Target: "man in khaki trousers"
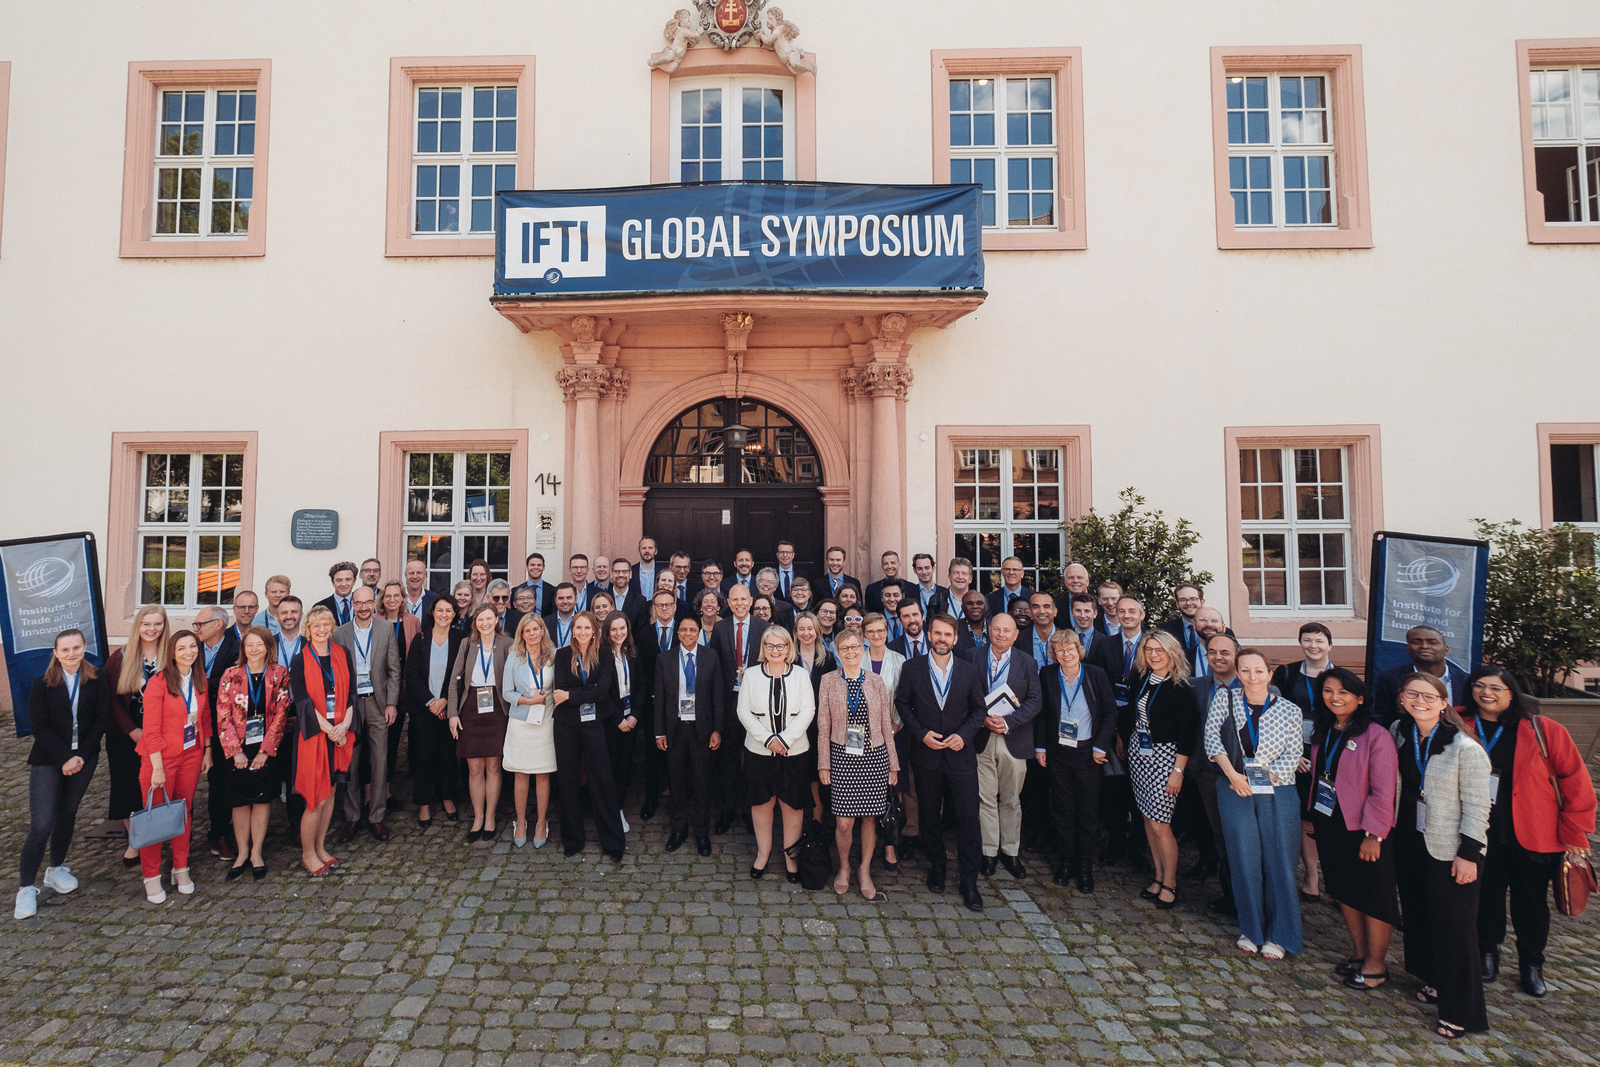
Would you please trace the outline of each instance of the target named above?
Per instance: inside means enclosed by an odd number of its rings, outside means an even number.
[[[993,613],[988,626],[989,647],[969,649],[968,659],[982,670],[988,714],[976,741],[983,858],[980,872],[991,877],[1001,862],[1015,878],[1023,878],[1026,872],[1019,856],[1021,837],[1021,793],[1026,775],[1027,762],[1033,755],[1033,720],[1041,710],[1039,668],[1032,657],[1016,646],[1019,633],[1015,620],[1007,613]]]

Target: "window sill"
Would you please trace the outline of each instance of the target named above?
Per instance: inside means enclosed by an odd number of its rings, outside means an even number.
[[[495,253],[495,237],[490,235],[481,237],[435,237],[415,236],[391,237],[385,250],[386,257],[492,257]]]
[[[1082,250],[1087,248],[1086,234],[1079,229],[1035,232],[1017,231],[983,232],[982,251],[1035,250]]]
[[[1600,244],[1600,223],[1571,223],[1529,222],[1528,240],[1529,244]]]
[[[1275,229],[1271,230],[1241,229],[1230,227],[1218,230],[1218,248],[1226,250],[1323,249],[1367,249],[1374,247],[1370,229],[1311,228],[1305,229]],[[1595,238],[1600,241],[1600,233]]]

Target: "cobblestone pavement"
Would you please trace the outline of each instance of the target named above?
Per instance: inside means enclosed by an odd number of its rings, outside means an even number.
[[[41,890],[39,917],[22,924],[0,915],[0,1063],[296,1065],[306,1063],[425,1067],[687,1063],[1033,1064],[1131,1061],[1222,1064],[1593,1063],[1600,1031],[1600,961],[1596,917],[1556,921],[1547,969],[1551,993],[1542,1003],[1515,992],[1515,963],[1487,995],[1493,1032],[1450,1044],[1432,1036],[1394,949],[1391,986],[1374,994],[1345,991],[1331,974],[1347,943],[1335,908],[1309,907],[1306,956],[1273,965],[1234,950],[1235,931],[1204,911],[1216,885],[1184,887],[1180,908],[1162,913],[1136,898],[1137,881],[1125,867],[1103,872],[1093,896],[1053,887],[1040,860],[1021,883],[1002,872],[982,885],[988,907],[979,918],[925,889],[920,861],[878,875],[878,902],[747,877],[754,846],[746,832],[716,838],[714,857],[663,853],[664,814],[633,830],[623,864],[606,862],[596,847],[569,860],[556,847],[466,846],[463,822],[420,830],[411,811],[393,817],[394,839],[381,845],[364,835],[342,851],[343,873],[315,882],[301,875],[275,821],[267,880],[223,883],[223,862],[196,849],[196,895],[147,905],[137,873],[121,867],[119,842],[81,838],[105,808],[103,763],[69,862],[83,885],[68,898]],[[0,852],[14,864],[26,823],[26,741],[0,741]]]

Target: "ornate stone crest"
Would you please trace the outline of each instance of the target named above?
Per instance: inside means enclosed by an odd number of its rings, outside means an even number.
[[[701,16],[705,40],[729,52],[757,38],[761,29],[761,19],[766,0],[693,0]]]

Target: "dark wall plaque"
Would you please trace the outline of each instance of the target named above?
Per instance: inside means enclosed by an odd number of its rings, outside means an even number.
[[[324,509],[302,509],[294,512],[291,521],[291,544],[295,549],[318,550],[331,550],[338,548],[339,534],[339,517],[337,511]]]

